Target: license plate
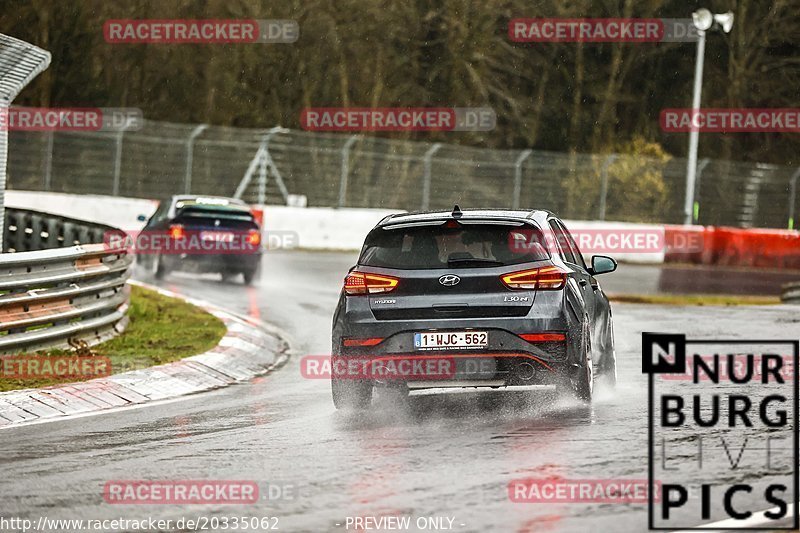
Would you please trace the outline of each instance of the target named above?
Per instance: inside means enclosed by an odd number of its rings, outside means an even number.
[[[450,332],[423,332],[414,334],[414,344],[416,349],[420,350],[456,348],[463,349],[475,349],[487,347],[488,341],[488,334],[484,331],[452,331]]]
[[[227,232],[223,232],[201,231],[200,236],[201,240],[207,241],[224,242],[228,243],[233,242],[234,233]]]

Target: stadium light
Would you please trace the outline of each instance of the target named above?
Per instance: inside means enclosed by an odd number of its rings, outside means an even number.
[[[704,61],[705,33],[715,25],[719,25],[726,34],[732,30],[734,15],[731,11],[721,14],[712,14],[708,9],[702,8],[692,13],[692,21],[697,31],[698,35],[692,105],[693,123],[694,115],[700,108],[702,78]],[[693,224],[693,215],[697,210],[694,196],[697,166],[697,154],[699,135],[698,129],[693,126],[690,130],[687,166],[686,193],[684,211],[684,224],[689,225]]]

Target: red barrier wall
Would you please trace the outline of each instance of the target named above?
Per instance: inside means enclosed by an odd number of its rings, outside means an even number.
[[[667,247],[665,262],[687,262],[699,264],[714,264],[730,266],[742,266],[787,269],[800,269],[800,232],[789,230],[765,229],[743,229],[726,227],[678,226],[665,226],[665,232]]]

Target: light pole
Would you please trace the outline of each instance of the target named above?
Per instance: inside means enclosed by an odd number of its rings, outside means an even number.
[[[698,34],[692,105],[692,125],[690,129],[689,146],[687,166],[686,193],[684,211],[684,222],[687,226],[693,223],[693,214],[695,210],[695,200],[694,196],[697,165],[697,153],[699,137],[699,130],[695,123],[695,117],[700,108],[705,42],[705,34],[715,23],[719,25],[725,33],[729,33],[732,27],[734,15],[730,11],[723,14],[713,14],[705,8],[700,8],[692,14],[692,20]]]

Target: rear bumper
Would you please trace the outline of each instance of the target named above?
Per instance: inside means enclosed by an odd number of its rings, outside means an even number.
[[[334,379],[367,381],[391,387],[402,387],[414,390],[437,388],[486,388],[533,386],[555,387],[570,379],[574,370],[573,366],[565,360],[556,362],[544,360],[531,353],[521,352],[419,352],[408,354],[378,354],[342,355],[334,356]]]
[[[182,254],[176,255],[161,256],[161,260],[167,270],[172,271],[199,272],[240,272],[257,268],[261,260],[261,254]]]

